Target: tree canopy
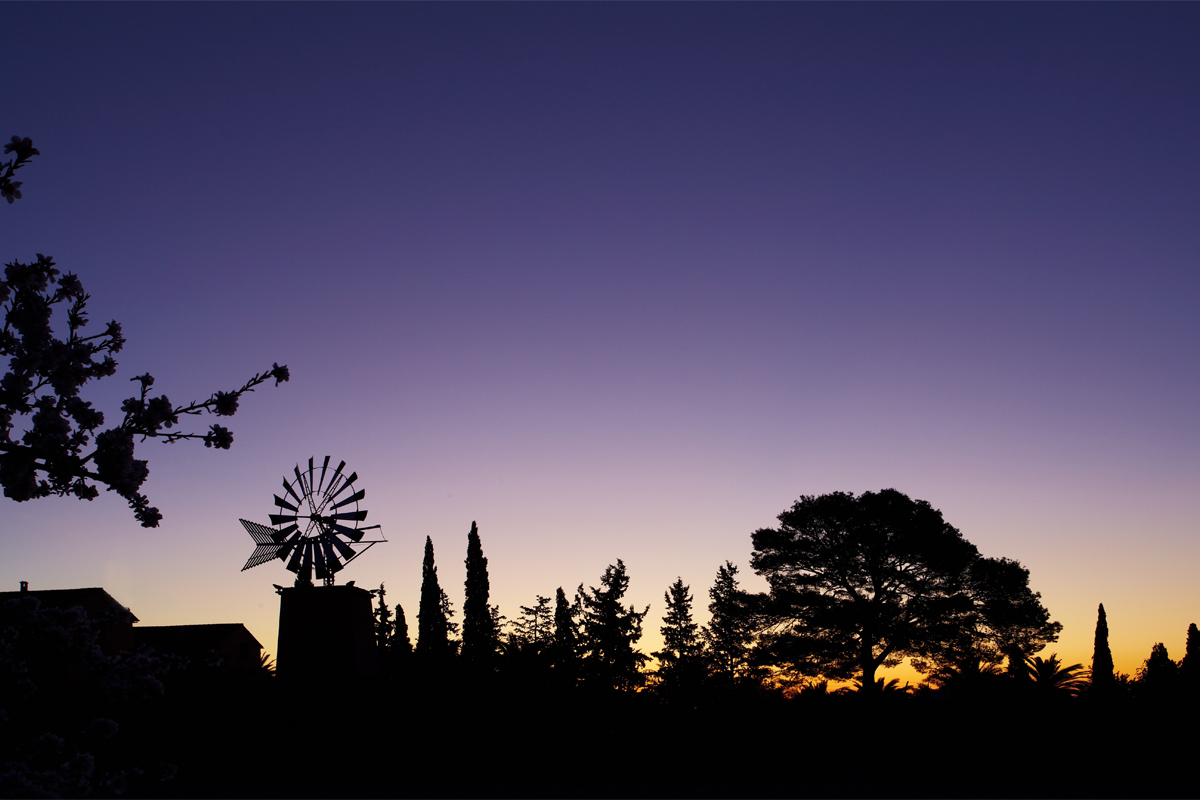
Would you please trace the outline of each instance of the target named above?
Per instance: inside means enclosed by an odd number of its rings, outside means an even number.
[[[759,658],[798,674],[846,680],[856,676],[866,687],[876,686],[875,671],[909,658],[917,669],[928,671],[942,664],[995,662],[1004,656],[1023,659],[1057,637],[1059,625],[1050,622],[1037,594],[1028,590],[1028,572],[1015,561],[985,558],[927,502],[911,499],[894,488],[855,496],[846,492],[804,497],[778,516],[780,527],[760,529],[753,534],[752,568],[767,579],[771,594],[760,598],[755,610],[762,629]]]

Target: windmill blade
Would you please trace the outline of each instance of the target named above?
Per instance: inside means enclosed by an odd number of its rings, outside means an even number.
[[[302,569],[306,572],[311,573],[313,561],[313,551],[312,540],[310,539],[305,541],[300,549],[303,553]]]
[[[298,507],[291,504],[277,495],[273,496],[276,507],[285,508],[294,512],[298,512]]]
[[[274,532],[271,528],[252,522],[245,520],[238,520],[257,545],[266,545],[275,543]]]
[[[280,543],[279,551],[277,557],[281,560],[285,560],[294,547],[303,540],[303,534],[296,528],[295,533],[288,541]]]
[[[281,525],[288,522],[293,523],[297,521],[297,515],[268,515],[272,525]]]
[[[292,524],[286,528],[276,531],[272,531],[271,536],[272,540],[277,543],[281,543],[290,536],[291,533],[298,530],[297,524]]]
[[[328,539],[337,550],[341,557],[347,561],[355,557],[356,553],[349,545],[339,539],[336,534],[329,534]]]
[[[327,570],[329,574],[334,574],[342,569],[342,565],[337,556],[334,552],[332,542],[327,538],[321,538],[321,545],[324,552],[324,558]]]
[[[340,488],[339,488],[330,495],[330,499],[335,497],[347,488],[351,486],[358,477],[356,472],[352,472],[350,476],[345,481]]]
[[[365,509],[353,512],[345,512],[328,516],[328,519],[357,521],[364,521],[366,518],[368,513]]]
[[[296,483],[300,486],[302,493],[306,495],[310,494],[309,487],[305,486],[304,479],[299,469],[298,464],[294,468],[294,473],[296,477]]]
[[[318,485],[317,492],[320,493],[324,484],[325,475],[330,461],[330,456],[325,456],[321,471],[320,481]]]
[[[313,559],[315,563],[315,576],[320,579],[327,578],[327,567],[324,553],[324,549],[319,541],[314,543],[310,540],[310,547],[313,553]]]
[[[334,504],[331,508],[335,510],[350,503],[356,502],[365,498],[365,490],[361,490]]]
[[[303,542],[299,542],[300,546],[296,547],[291,557],[286,566],[287,570],[298,573],[301,568],[305,549]],[[295,541],[290,544],[296,544]]]
[[[282,482],[283,489],[284,488],[286,493],[291,495],[295,499],[297,503],[301,503],[302,501],[300,497],[293,489],[291,484],[287,481],[285,476]]]
[[[314,459],[310,457],[308,461],[308,486],[310,493],[313,491],[314,463]]]
[[[251,556],[243,567],[241,572],[275,559],[281,546],[275,543],[267,545],[257,545]]]
[[[330,482],[325,491],[326,496],[333,492],[341,477],[342,470],[345,465],[345,461],[343,459],[337,466],[332,477],[331,477]]]
[[[346,536],[355,542],[361,541],[362,536],[362,531],[345,526],[336,524],[332,524],[331,527],[341,534]]]

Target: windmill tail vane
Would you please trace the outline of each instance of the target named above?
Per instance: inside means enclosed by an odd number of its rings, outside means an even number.
[[[277,513],[269,515],[270,526],[246,520],[239,520],[255,543],[255,548],[242,570],[247,570],[277,558],[284,561],[287,569],[297,574],[296,585],[311,585],[313,573],[327,585],[333,585],[335,574],[373,545],[385,541],[380,525],[361,526],[369,513],[359,505],[366,495],[365,490],[354,490],[357,473],[344,474],[345,462],[341,461],[330,475],[330,457],[326,456],[318,469],[310,457],[306,471],[297,463],[291,481],[285,474],[282,484],[285,496],[273,495]],[[377,531],[377,538],[363,538],[368,531]]]

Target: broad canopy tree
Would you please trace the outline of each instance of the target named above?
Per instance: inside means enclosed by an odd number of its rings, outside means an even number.
[[[950,664],[997,663],[1004,657],[1023,659],[1057,637],[1060,626],[1049,620],[1037,594],[1028,589],[1028,572],[1015,561],[985,558],[927,502],[914,500],[893,489],[859,495],[840,493],[802,497],[779,517],[780,527],[760,529],[753,534],[752,568],[767,579],[771,592],[752,605],[761,630],[757,654],[762,661],[802,675],[844,680],[857,677],[865,687],[875,687],[878,668],[898,665],[906,657],[922,672]]]

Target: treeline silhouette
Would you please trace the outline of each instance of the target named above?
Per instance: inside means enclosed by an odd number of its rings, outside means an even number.
[[[426,539],[414,641],[406,610],[389,602],[385,584],[375,591],[375,634],[383,673],[371,681],[335,675],[289,679],[268,667],[239,675],[221,672],[214,659],[188,661],[143,650],[107,657],[96,648],[97,622],[69,611],[40,609],[32,596],[4,604],[0,661],[4,679],[0,788],[6,796],[107,795],[202,797],[285,796],[679,796],[1195,796],[1196,713],[1200,710],[1200,632],[1189,626],[1182,660],[1174,661],[1159,642],[1133,676],[1114,670],[1104,607],[1099,607],[1091,669],[1041,654],[1059,635],[1017,561],[983,558],[927,504],[891,492],[805,497],[780,516],[780,527],[756,532],[751,563],[772,588],[762,595],[742,591],[734,564],[719,564],[707,594],[708,622],[700,625],[693,590],[679,578],[665,588],[661,649],[648,655],[637,648],[651,610],[626,603],[631,577],[621,559],[600,571],[597,584],[536,594],[508,620],[491,601],[487,560],[477,525],[468,531],[461,622],[438,578],[432,538]],[[896,652],[920,666],[927,678],[914,688],[874,676],[874,668],[894,663]]]

